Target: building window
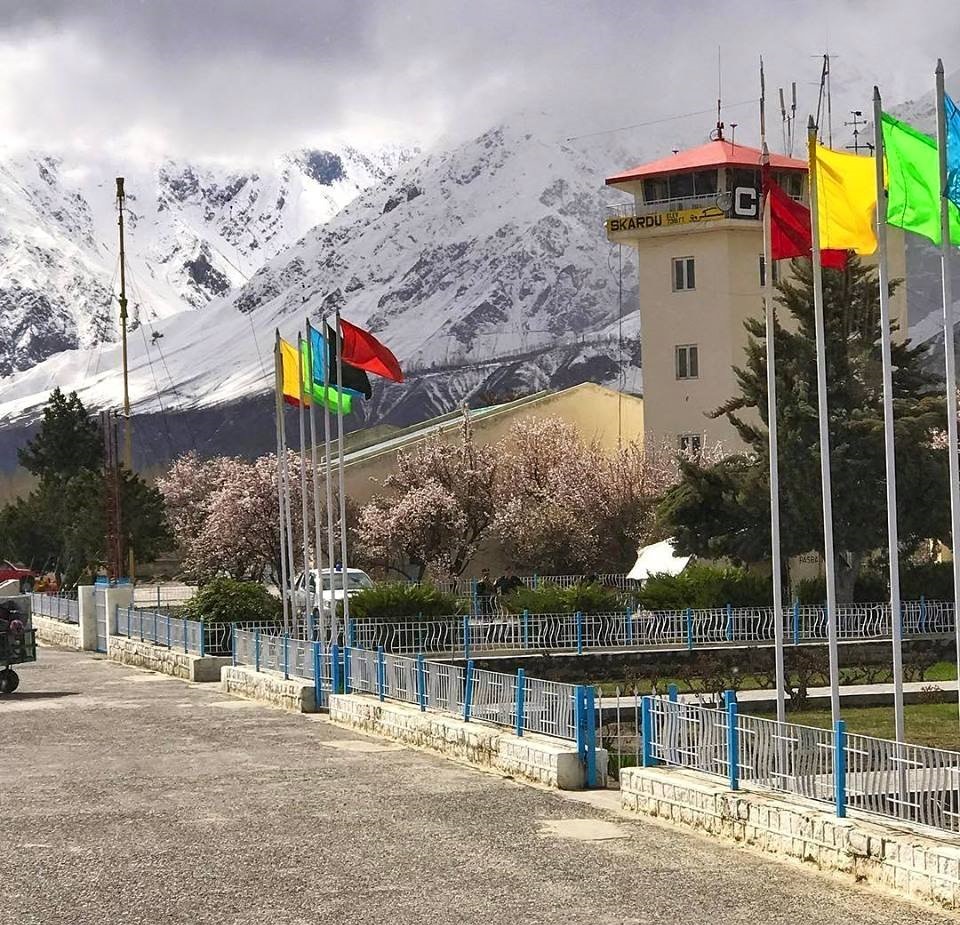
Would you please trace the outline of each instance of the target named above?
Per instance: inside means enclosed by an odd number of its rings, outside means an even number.
[[[765,263],[764,257],[761,253],[759,256],[759,274],[760,286],[762,287],[766,285]],[[772,264],[773,271],[772,276],[772,281],[774,285],[779,283],[780,278],[778,261],[774,260]]]
[[[673,283],[673,287],[674,291],[682,291],[695,289],[695,261],[693,257],[683,257],[672,259]]]
[[[693,456],[699,455],[702,449],[702,435],[699,433],[689,433],[685,434],[680,434],[678,438],[678,447],[681,453]]]
[[[698,345],[680,345],[675,347],[676,365],[676,377],[678,380],[687,379],[694,379],[698,378],[699,371],[698,358]]]

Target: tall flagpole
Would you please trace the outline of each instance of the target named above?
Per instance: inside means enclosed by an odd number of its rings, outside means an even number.
[[[775,338],[775,312],[773,296],[773,266],[771,238],[771,206],[769,192],[764,198],[763,227],[764,271],[764,310],[765,314],[767,407],[768,428],[769,481],[771,512],[771,564],[774,619],[777,721],[781,723],[785,722],[785,682],[780,519],[777,404],[776,397]],[[765,119],[765,86],[762,57],[760,64],[761,92],[760,108],[762,176],[767,177],[769,169],[769,153],[766,142]]]
[[[905,742],[904,717],[901,608],[895,455],[890,313],[889,304],[889,272],[887,262],[887,225],[882,122],[882,106],[879,90],[875,85],[873,96],[877,198],[876,226],[877,230],[883,393],[885,460],[889,572],[893,660],[893,671],[896,742]]]
[[[315,600],[320,626],[319,640],[326,640],[324,633],[326,622],[323,609],[322,586],[322,553],[319,479],[318,470],[316,420],[315,410],[316,400],[310,402],[309,414],[312,478],[313,490],[314,542],[317,577]],[[311,385],[315,384],[312,342],[312,327],[308,316],[306,320],[308,368],[311,379]]]
[[[304,596],[305,606],[307,613],[311,608],[311,598],[309,586],[310,571],[309,538],[309,523],[306,470],[305,405],[307,398],[304,386],[303,339],[298,332],[298,374],[300,406],[299,411],[300,488],[301,492],[303,565]]]
[[[324,454],[328,541],[328,559],[330,602],[330,643],[338,643],[338,628],[334,587],[334,573],[335,551],[333,505],[331,454],[331,423],[328,397],[330,382],[330,361],[327,337],[327,328],[326,315],[321,319],[321,329],[324,352],[324,430],[325,450]]]
[[[342,565],[341,578],[343,593],[345,644],[349,644],[349,601],[347,588],[348,580],[347,572],[348,566],[345,479],[344,466],[345,452],[342,393],[337,405],[338,435],[338,472],[340,523],[341,560]],[[342,389],[343,380],[342,369],[342,335],[339,310],[336,310],[336,357],[338,386]]]
[[[944,77],[943,61],[938,59],[936,71],[936,107],[941,199],[941,263],[947,416],[951,518],[951,544],[954,584],[954,618],[957,653],[958,679],[960,679],[960,466],[957,425],[957,386],[956,381],[954,315],[950,269],[950,238],[949,201],[945,195],[947,184],[947,152]]]
[[[280,334],[277,328],[275,343],[275,386],[276,408],[277,462],[277,480],[280,548],[281,552],[280,562],[281,566],[280,586],[283,616],[285,629],[289,630],[287,586],[287,555],[285,539],[284,498],[284,487],[282,475],[282,466],[283,448],[281,424],[283,411],[282,384],[282,363],[280,349]]]
[[[811,115],[808,122],[808,147],[810,199],[815,322],[821,481],[824,535],[824,545],[831,708],[832,720],[835,724],[840,718],[835,559],[832,508],[832,489],[831,482],[824,311],[816,173],[817,127]]]
[[[291,632],[293,622],[295,618],[295,606],[293,590],[295,574],[295,550],[292,531],[290,476],[284,410],[281,402],[280,425],[282,454],[281,467],[283,489],[286,542],[289,559],[289,565],[287,575],[287,588],[285,592],[289,594],[290,606],[290,621],[286,626],[286,632]]]

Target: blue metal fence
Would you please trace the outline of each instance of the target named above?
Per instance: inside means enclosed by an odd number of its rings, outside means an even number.
[[[201,622],[178,618],[158,611],[150,611],[133,608],[117,607],[116,634],[166,647],[199,656],[229,652],[229,642],[230,626],[223,624],[212,624],[206,625]]]
[[[63,622],[79,624],[79,604],[75,596],[61,595],[50,595],[34,592],[29,594],[31,614],[43,616]]]

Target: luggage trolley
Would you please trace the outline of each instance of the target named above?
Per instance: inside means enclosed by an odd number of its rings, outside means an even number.
[[[19,685],[19,674],[10,666],[37,661],[37,651],[35,631],[31,626],[29,618],[13,600],[0,599],[0,696],[13,693]]]

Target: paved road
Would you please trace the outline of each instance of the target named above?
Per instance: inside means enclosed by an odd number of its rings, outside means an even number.
[[[957,922],[930,910],[654,823],[625,820],[588,803],[526,786],[332,727],[323,719],[289,714],[221,696],[219,691],[120,666],[90,655],[43,648],[39,664],[24,667],[20,692],[0,703],[0,923],[103,923],[254,923],[258,925],[314,923],[475,923],[488,925],[648,923],[790,925]]]

